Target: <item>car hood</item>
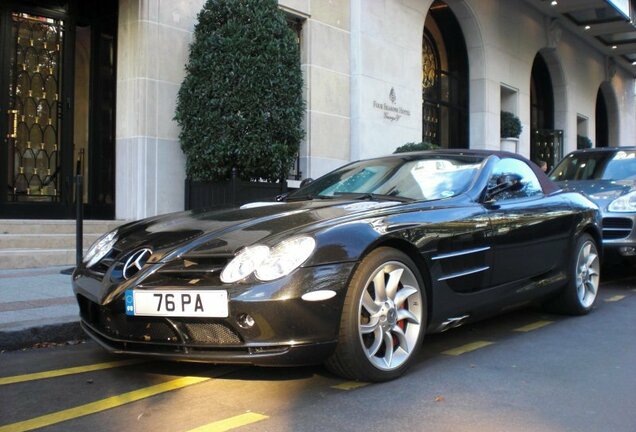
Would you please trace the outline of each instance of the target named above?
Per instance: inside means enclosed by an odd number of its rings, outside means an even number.
[[[259,242],[274,243],[282,238],[316,229],[315,225],[336,223],[352,219],[375,216],[404,203],[393,201],[343,200],[335,199],[294,202],[273,202],[248,204],[239,208],[211,210],[207,211],[199,210],[176,213],[143,220],[120,227],[116,248],[122,252],[140,248],[151,248],[153,255],[149,262],[165,261],[177,256],[215,255],[220,256],[233,254],[241,247]]]
[[[569,181],[557,182],[565,191],[574,191],[582,193],[586,195],[598,205],[602,209],[606,209],[611,202],[617,198],[632,191],[636,190],[636,180],[580,180],[578,181]]]

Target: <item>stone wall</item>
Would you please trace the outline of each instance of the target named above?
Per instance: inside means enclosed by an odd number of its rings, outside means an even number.
[[[350,54],[350,38],[351,12],[349,0],[279,0],[282,9],[303,20],[301,43],[301,61],[305,84],[305,98],[307,106],[307,113],[304,124],[306,139],[301,144],[300,154],[303,177],[317,177],[342,165],[351,160],[349,145],[351,126],[350,95],[351,91]]]
[[[178,142],[178,127],[173,119],[178,89],[185,74],[184,70],[196,17],[205,0],[120,0],[118,34],[117,65],[117,78],[116,165],[117,173],[116,196],[116,218],[121,219],[136,219],[183,209],[184,200],[185,159]]]
[[[196,18],[205,0],[120,0],[118,35],[116,152],[117,156],[116,217],[120,219],[135,219],[184,209],[185,160],[178,142],[178,126],[173,119],[178,89],[183,78]],[[304,177],[321,175],[349,161],[351,157],[349,148],[350,122],[350,8],[348,0],[279,0],[282,9],[303,21],[301,42],[302,68],[305,80],[305,98],[307,102],[307,115],[304,123],[306,138],[301,144],[301,169]]]
[[[351,160],[387,154],[405,142],[421,140],[421,53],[424,22],[432,0],[279,0],[280,8],[302,20],[301,55],[307,113],[304,123],[306,137],[301,146],[301,169],[304,177],[317,177]],[[576,35],[556,25],[525,1],[493,0],[446,0],[461,26],[468,51],[469,77],[470,148],[499,149],[499,114],[503,106],[517,113],[524,127],[519,143],[519,152],[528,156],[530,151],[530,80],[533,61],[539,52],[544,56],[551,74],[555,101],[555,128],[564,129],[565,152],[576,149],[577,126],[583,120],[589,137],[594,140],[596,95],[601,85],[609,96],[610,141],[627,146],[636,140],[634,85],[633,75],[618,67]],[[118,43],[117,116],[117,217],[125,219],[139,218],[182,209],[185,161],[178,142],[178,128],[173,119],[177,91],[182,80],[195,19],[205,0],[120,0]],[[511,96],[502,103],[502,93]]]

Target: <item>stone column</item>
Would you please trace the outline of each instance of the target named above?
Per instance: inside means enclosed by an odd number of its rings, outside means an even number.
[[[174,211],[182,210],[184,206],[185,159],[179,145],[177,123],[173,120],[177,93],[185,73],[184,66],[187,61],[189,46],[197,14],[203,6],[204,0],[120,0],[119,11],[117,58],[116,185],[116,218],[121,219],[137,219]]]
[[[300,161],[303,178],[309,177],[316,178],[350,161],[350,34],[350,0],[278,0],[280,7],[286,12],[303,20],[301,43],[301,65],[304,81],[304,97],[306,104],[306,115],[304,123],[305,138],[300,147]]]

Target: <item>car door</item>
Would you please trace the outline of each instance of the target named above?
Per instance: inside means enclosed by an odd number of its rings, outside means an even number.
[[[545,195],[538,179],[526,162],[512,158],[503,158],[495,165],[488,186],[491,191],[504,177],[513,175],[520,182],[517,187],[488,196],[485,206],[488,210],[492,229],[491,233],[494,257],[491,285],[495,286],[517,282],[523,284],[533,278],[544,275],[557,268],[567,254],[570,210],[559,195]]]

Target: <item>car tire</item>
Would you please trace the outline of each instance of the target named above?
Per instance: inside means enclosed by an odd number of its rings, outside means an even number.
[[[570,315],[581,315],[589,313],[593,307],[597,297],[600,279],[600,260],[597,244],[593,237],[588,234],[582,234],[576,240],[574,249],[568,264],[568,281],[561,294],[547,304],[549,310]]]
[[[356,269],[350,282],[344,303],[339,332],[338,343],[334,353],[326,362],[327,368],[337,374],[350,379],[372,382],[387,381],[398,377],[406,371],[413,361],[422,343],[427,321],[427,304],[426,291],[421,275],[413,261],[405,254],[393,248],[381,247],[368,254]]]

